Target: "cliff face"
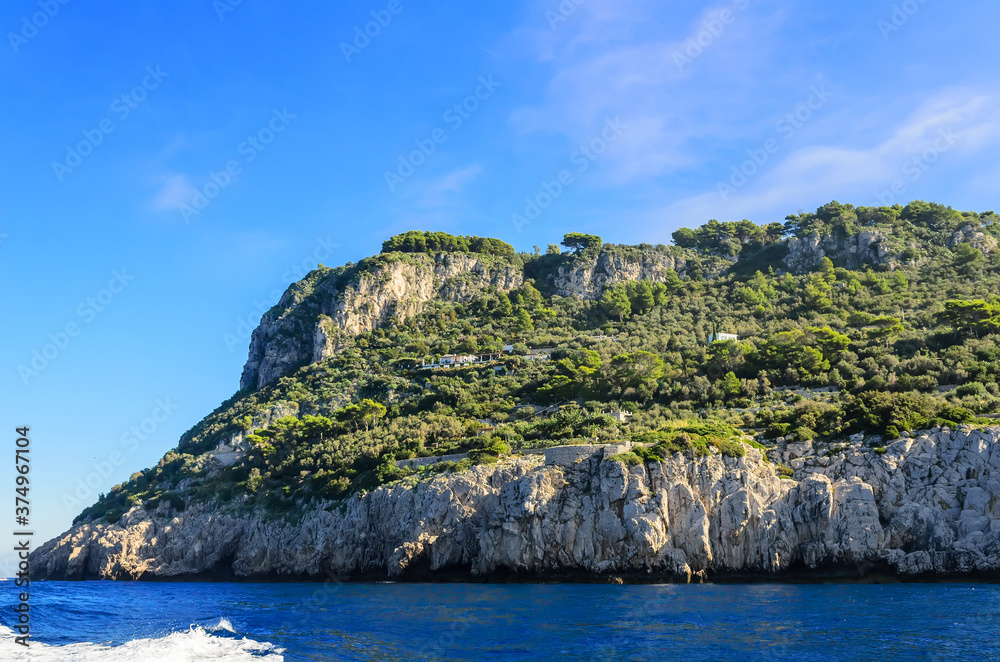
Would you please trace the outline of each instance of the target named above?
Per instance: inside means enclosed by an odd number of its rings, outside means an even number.
[[[599,298],[607,285],[646,279],[655,282],[665,282],[670,270],[683,271],[686,264],[685,258],[654,252],[643,251],[634,255],[625,255],[614,252],[602,252],[592,260],[575,260],[570,266],[560,267],[552,282],[555,293],[561,296],[575,296],[591,299]]]
[[[785,259],[785,263],[792,273],[804,273],[814,268],[823,257],[828,257],[836,263],[850,269],[856,269],[866,264],[877,266],[889,264],[896,258],[889,246],[888,238],[881,231],[862,231],[845,239],[840,239],[831,235],[810,234],[803,238],[791,237],[788,241],[789,254]]]
[[[646,574],[682,580],[730,572],[773,575],[796,568],[844,569],[861,573],[875,566],[902,575],[1000,572],[1000,428],[931,432],[893,442],[882,455],[852,447],[836,456],[812,457],[801,447],[794,452],[795,480],[780,479],[758,450],[748,449],[745,458],[711,456],[692,459],[678,455],[661,462],[629,466],[598,453],[584,459],[544,465],[540,456],[529,456],[417,483],[384,487],[336,506],[309,508],[296,523],[263,519],[259,514],[238,515],[198,505],[175,517],[133,509],[116,524],[81,524],[32,553],[32,571],[38,578],[161,578],[208,573],[248,577],[328,575],[406,577],[412,572],[459,570],[478,576],[506,570],[534,577],[564,573]]]
[[[428,302],[435,300],[466,302],[487,286],[509,292],[524,283],[524,275],[520,269],[500,260],[483,258],[475,254],[444,253],[433,257],[422,254],[408,254],[406,258],[384,264],[361,273],[355,281],[343,287],[327,287],[322,277],[316,282],[302,281],[289,289],[276,306],[265,314],[252,334],[248,359],[243,370],[240,387],[257,389],[305,364],[320,361],[334,354],[343,338],[372,330],[394,318],[402,320],[419,313]],[[606,286],[641,279],[664,283],[671,269],[683,273],[687,263],[684,258],[658,252],[637,250],[627,253],[606,250],[591,260],[579,259],[558,269],[551,282],[554,294],[595,299],[600,297]]]
[[[335,352],[341,335],[354,335],[369,331],[394,318],[403,320],[419,312],[426,303],[434,299],[456,302],[468,301],[480,290],[490,286],[508,291],[521,285],[524,279],[520,269],[499,260],[489,260],[473,254],[441,254],[433,258],[422,254],[412,254],[403,259],[382,264],[362,273],[352,282],[342,287],[330,286],[321,278],[315,283],[303,281],[288,290],[276,306],[265,314],[252,334],[248,358],[241,377],[240,387],[257,389],[305,364],[322,360]]]

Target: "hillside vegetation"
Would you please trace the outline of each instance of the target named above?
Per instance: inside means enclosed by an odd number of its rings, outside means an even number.
[[[859,208],[834,202],[813,212],[789,216],[784,223],[716,222],[674,233],[674,246],[604,244],[599,237],[574,233],[563,244],[520,254],[503,241],[413,231],[386,241],[382,256],[335,270],[322,268],[295,285],[309,297],[313,283],[332,278],[342,285],[369,267],[446,251],[481,254],[521,269],[526,280],[513,290],[482,289],[460,301],[431,300],[417,314],[341,340],[335,354],[257,389],[241,390],[182,437],[178,447],[153,467],[116,486],[77,519],[116,519],[133,505],[183,507],[192,501],[213,500],[288,512],[307,499],[336,500],[385,482],[463,468],[526,448],[630,439],[645,444],[622,461],[644,463],[673,452],[741,454],[743,442],[771,445],[800,439],[836,443],[863,432],[873,451],[902,432],[941,425],[986,424],[1000,404],[1000,217],[916,201],[904,207]],[[601,265],[641,261],[655,255],[674,260],[677,268],[658,271],[656,278],[608,282],[598,297],[560,296],[552,283],[574,269],[600,270]],[[411,470],[398,468],[394,460],[473,450],[467,460]],[[426,370],[419,365],[449,354],[502,356],[469,366]],[[232,466],[224,467],[210,457],[217,444],[235,439],[247,449]],[[708,342],[717,333],[738,335],[738,341]],[[629,423],[609,414],[631,412]]]

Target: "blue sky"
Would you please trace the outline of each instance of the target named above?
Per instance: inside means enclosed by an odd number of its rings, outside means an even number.
[[[594,232],[615,243],[668,242],[674,229],[716,219],[770,222],[835,199],[862,205],[921,198],[975,210],[996,209],[1000,171],[996,36],[1000,7],[992,2],[846,0],[838,3],[750,0],[705,3],[640,0],[514,0],[463,7],[425,0],[284,3],[249,0],[140,1],[97,6],[77,0],[10,0],[0,10],[0,79],[7,135],[0,159],[0,265],[3,296],[0,434],[13,448],[15,424],[33,427],[33,525],[36,545],[65,529],[80,508],[135,471],[151,465],[188,429],[236,390],[251,329],[288,283],[320,262],[333,266],[375,253],[388,235],[415,228],[500,237],[525,250],[557,241],[568,231]],[[10,461],[0,472],[0,489],[14,489]]]

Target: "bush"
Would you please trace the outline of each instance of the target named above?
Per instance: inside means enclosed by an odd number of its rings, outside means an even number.
[[[818,434],[810,428],[803,426],[799,427],[795,428],[794,433],[797,440],[802,441],[811,441],[815,439]]]
[[[972,382],[959,386],[955,391],[956,394],[961,397],[982,397],[988,395],[988,391],[985,385],[979,382]]]
[[[469,451],[468,455],[468,459],[473,465],[488,464],[496,463],[502,456],[509,455],[510,451],[510,447],[505,443],[497,439],[491,438],[483,447]]]
[[[123,510],[117,508],[109,510],[104,514],[104,518],[106,522],[110,524],[114,524],[120,520],[124,513]]]
[[[609,457],[608,460],[621,462],[629,466],[639,465],[643,463],[643,458],[635,452],[628,452],[624,453],[618,454]]]

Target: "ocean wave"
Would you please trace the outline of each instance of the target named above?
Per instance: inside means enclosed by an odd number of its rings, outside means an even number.
[[[105,644],[81,643],[56,646],[33,641],[28,650],[14,642],[15,633],[9,628],[0,625],[0,661],[15,660],[74,662],[106,661],[167,662],[179,662],[219,660],[282,662],[284,650],[270,643],[214,634],[218,632],[236,634],[232,624],[223,617],[217,625],[205,627],[193,625],[186,631],[174,632],[159,638],[137,639],[115,646]]]

